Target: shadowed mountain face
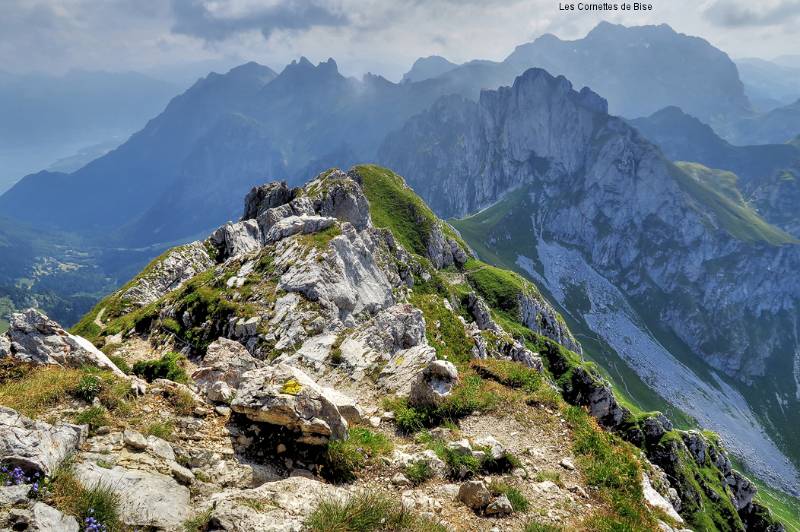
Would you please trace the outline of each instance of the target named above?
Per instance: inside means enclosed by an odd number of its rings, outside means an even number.
[[[518,78],[512,86],[482,93],[478,103],[457,97],[443,99],[389,138],[381,152],[381,161],[398,169],[421,196],[443,216],[461,216],[492,205],[488,210],[457,225],[474,248],[541,281],[561,304],[594,335],[605,339],[621,357],[666,398],[695,415],[694,400],[713,408],[712,421],[728,437],[746,434],[733,445],[748,463],[764,472],[783,463],[775,445],[747,440],[759,437],[750,424],[760,421],[787,452],[795,452],[799,438],[795,406],[800,400],[800,383],[793,378],[800,288],[793,273],[800,265],[800,247],[794,238],[760,218],[738,193],[729,176],[698,165],[675,166],[626,122],[607,114],[605,101],[588,89],[576,92],[567,80],[533,68]],[[795,489],[799,486],[795,470],[782,466],[782,479]],[[734,403],[743,416],[722,414]],[[760,457],[747,449],[773,449]]]
[[[768,111],[778,107],[792,103],[800,96],[800,69],[756,58],[745,58],[736,60],[736,64],[747,95],[757,110]]]
[[[387,132],[400,126],[410,116],[422,110],[451,88],[442,81],[394,84],[378,76],[367,76],[361,81],[341,76],[333,59],[315,66],[303,58],[276,76],[269,68],[252,63],[238,67],[225,75],[210,74],[169,104],[168,108],[122,146],[70,175],[46,172],[28,176],[0,199],[0,208],[10,216],[40,226],[50,226],[92,235],[113,233],[117,241],[136,246],[181,239],[238,215],[238,197],[267,176],[297,181],[298,176],[337,164],[350,164],[355,158],[372,159]]]

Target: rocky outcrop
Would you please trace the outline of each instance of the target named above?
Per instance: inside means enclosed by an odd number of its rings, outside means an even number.
[[[177,289],[184,283],[199,273],[213,266],[213,262],[202,242],[193,242],[188,244],[174,248],[165,253],[163,257],[154,260],[146,270],[134,279],[133,284],[120,294],[124,301],[139,306],[145,306],[155,301],[167,293]]]
[[[582,353],[582,347],[575,339],[562,318],[541,295],[524,292],[518,295],[517,300],[521,322],[531,330],[554,340],[568,349],[577,353]]]
[[[111,371],[121,377],[126,376],[109,358],[86,339],[66,332],[60,325],[35,309],[29,309],[23,312],[12,314],[9,328],[4,341],[0,341],[0,358],[9,356],[24,362],[46,365],[59,365],[67,367],[78,368],[88,365],[102,368]]]
[[[233,411],[244,415],[252,421],[282,426],[299,433],[296,441],[309,444],[324,444],[331,440],[346,439],[348,425],[335,403],[315,381],[301,370],[284,364],[278,364],[252,370],[241,375],[241,383],[231,404]]]
[[[248,220],[257,218],[269,209],[281,206],[289,202],[293,197],[293,191],[287,186],[286,182],[274,182],[255,187],[248,193],[244,200],[244,212],[241,220]]]
[[[58,467],[67,457],[75,452],[87,436],[87,427],[67,424],[52,425],[41,421],[34,421],[8,408],[0,407],[0,462],[11,467],[20,467],[30,478],[36,473],[43,475],[52,475]]]

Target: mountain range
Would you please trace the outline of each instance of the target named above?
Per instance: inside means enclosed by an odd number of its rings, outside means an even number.
[[[481,212],[454,224],[479,255],[536,279],[585,333],[602,340],[664,399],[722,433],[730,446],[761,474],[777,473],[774,481],[797,493],[800,477],[775,444],[797,463],[797,406],[800,399],[796,332],[800,288],[793,273],[800,265],[800,246],[794,237],[763,220],[717,172],[696,164],[675,165],[624,120],[608,115],[606,101],[586,87],[577,93],[568,80],[531,68],[508,87],[483,92],[478,103],[456,96],[441,100],[387,139],[380,158],[406,176],[410,184],[439,214],[453,218]]]
[[[440,216],[465,218],[454,223],[478,255],[537,281],[574,328],[593,346],[590,352],[631,400],[719,430],[736,456],[761,477],[789,492],[798,493],[797,413],[800,385],[796,320],[800,290],[793,273],[800,264],[792,199],[796,144],[744,147],[728,142],[744,119],[758,125],[758,138],[794,138],[791,113],[779,110],[760,116],[751,109],[733,61],[704,40],[679,34],[666,25],[629,28],[602,23],[583,39],[565,42],[549,35],[519,47],[503,62],[473,61],[459,65],[434,57],[418,61],[400,84],[372,74],[356,79],[342,76],[332,58],[315,66],[302,57],[279,72],[252,62],[199,80],[122,145],[71,173],[44,171],[26,177],[0,198],[8,235],[33,230],[54,236],[24,264],[60,256],[56,247],[65,232],[91,253],[84,264],[60,259],[57,264],[79,264],[77,271],[120,283],[129,271],[170,244],[189,241],[238,216],[241,197],[267,176],[295,184],[327,168],[372,160],[395,167]],[[1,272],[16,289],[28,271]],[[9,239],[2,255],[13,255],[20,240]]]
[[[7,216],[41,227],[73,231],[114,241],[115,245],[138,246],[169,242],[189,237],[199,227],[208,229],[235,214],[235,199],[266,174],[297,182],[300,176],[336,164],[348,165],[358,160],[375,160],[378,147],[389,132],[400,128],[407,119],[427,108],[442,95],[457,94],[477,100],[481,89],[509,84],[527,67],[538,66],[564,73],[577,85],[588,85],[610,99],[612,112],[634,117],[676,104],[700,117],[738,116],[747,112],[748,103],[734,65],[726,55],[702,40],[678,34],[666,25],[629,28],[602,23],[584,39],[565,43],[550,35],[518,48],[504,62],[474,61],[457,66],[434,59],[422,60],[444,66],[444,70],[428,69],[428,74],[440,74],[427,80],[413,68],[407,81],[396,85],[379,76],[367,75],[361,81],[341,75],[332,59],[315,67],[304,58],[286,67],[278,76],[268,68],[252,63],[235,68],[225,75],[210,74],[171,102],[164,111],[119,148],[68,175],[55,172],[42,172],[28,176],[0,198],[0,208]],[[647,69],[659,68],[658,76],[649,75]],[[115,205],[119,197],[126,197],[125,205]],[[625,48],[626,61],[616,53]],[[706,91],[692,89],[702,84]]]

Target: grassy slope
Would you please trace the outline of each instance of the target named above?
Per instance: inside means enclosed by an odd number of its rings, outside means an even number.
[[[533,238],[526,232],[511,234],[511,238],[491,238],[497,228],[520,227],[531,227],[530,214],[534,208],[529,202],[523,189],[514,192],[493,206],[471,217],[451,222],[480,257],[490,263],[528,275],[516,263],[516,256],[525,255],[536,262],[537,256]],[[593,333],[577,315],[557,306],[566,318],[569,326],[584,348],[586,357],[600,364],[605,376],[609,378],[620,402],[635,412],[658,410],[666,413],[679,428],[690,428],[696,426],[694,418],[671,406],[644,383],[610,347]],[[684,184],[698,201],[710,201],[714,212],[720,215],[722,226],[734,236],[747,241],[759,240],[775,244],[793,243],[792,237],[765,222],[745,203],[736,187],[736,176],[728,172],[705,170],[695,168],[699,177],[689,177],[684,173]],[[767,506],[789,523],[800,523],[800,503],[774,490],[766,489],[760,497]],[[705,365],[695,357],[668,331],[653,331],[676,357],[701,375],[707,375],[708,371]],[[570,310],[579,310],[588,303],[579,289],[567,294]]]
[[[480,213],[468,218],[451,221],[479,257],[491,264],[516,272],[528,278],[528,273],[516,264],[517,255],[523,255],[536,261],[537,254],[533,239],[526,233],[514,235],[508,239],[497,239],[489,245],[490,235],[498,226],[524,228],[531,225],[528,213],[532,211],[524,191],[520,190]],[[598,363],[615,388],[621,402],[633,411],[663,411],[681,427],[688,428],[695,425],[694,420],[668,403],[659,396],[623,361],[619,355],[580,320],[556,304],[573,332],[584,348],[586,357]],[[573,298],[578,309],[582,306],[581,295],[576,293]],[[553,304],[555,299],[549,298]]]
[[[711,169],[697,163],[678,162],[675,167],[680,170],[673,173],[680,186],[696,200],[703,209],[710,209],[723,229],[736,238],[746,242],[766,242],[773,245],[794,244],[799,242],[787,233],[763,220],[746,202],[736,186],[738,178],[735,174],[726,171]]]

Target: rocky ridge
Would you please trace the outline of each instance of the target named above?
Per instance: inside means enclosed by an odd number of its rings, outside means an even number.
[[[797,342],[795,331],[800,288],[793,273],[800,265],[800,247],[794,237],[764,221],[747,203],[731,194],[723,179],[710,172],[690,173],[669,162],[660,151],[623,120],[608,114],[605,100],[587,88],[576,91],[565,77],[554,77],[540,69],[527,70],[511,86],[483,92],[478,103],[455,97],[443,98],[388,139],[380,159],[409,177],[409,183],[440,216],[463,216],[500,203],[488,215],[475,215],[474,237],[469,240],[485,256],[501,257],[508,268],[529,260],[534,271],[543,275],[545,258],[538,256],[537,246],[553,244],[578,251],[589,266],[616,287],[636,306],[638,317],[677,356],[699,356],[708,366],[729,378],[750,403],[753,412],[763,412],[760,423],[782,449],[797,465],[796,403],[800,382],[792,378]],[[577,316],[587,313],[585,289],[578,286],[564,288],[572,297],[568,310]],[[797,479],[788,478],[787,489],[798,491]],[[545,286],[551,293],[562,290],[562,286]]]
[[[29,333],[46,356],[31,358],[10,340],[25,330],[21,317],[6,337],[0,379],[0,431],[14,432],[17,447],[0,447],[0,458],[10,485],[0,489],[0,525],[17,530],[75,529],[92,515],[114,529],[147,527],[157,530],[325,530],[343,507],[377,516],[384,528],[417,530],[514,529],[550,524],[572,529],[624,526],[634,530],[718,529],[731,530],[782,530],[753,499],[754,487],[734,470],[718,442],[703,433],[675,431],[662,415],[637,415],[620,405],[595,367],[580,360],[580,346],[557,313],[532,284],[517,275],[477,261],[454,230],[439,220],[390,170],[361,165],[346,173],[331,169],[297,190],[278,182],[256,188],[247,196],[243,220],[220,227],[208,240],[166,253],[123,289],[102,301],[70,334],[48,330]],[[84,353],[47,340],[82,335],[110,354],[109,365],[76,363]],[[42,379],[61,393],[40,396]],[[47,431],[53,442],[39,447],[37,431]],[[181,274],[207,262],[213,265],[193,275]],[[149,382],[121,374],[133,361],[133,372]]]

